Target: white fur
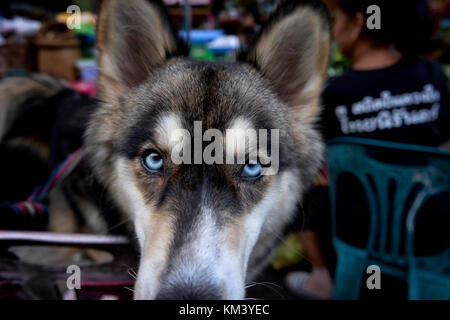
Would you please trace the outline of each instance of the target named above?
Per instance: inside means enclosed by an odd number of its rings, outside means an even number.
[[[169,239],[171,235],[166,235],[167,238],[154,240],[152,233],[156,232],[157,228],[161,227],[156,223],[152,208],[146,204],[133,179],[133,174],[128,166],[125,159],[118,159],[115,165],[118,184],[114,187],[119,191],[122,196],[120,200],[123,207],[126,208],[133,213],[133,217],[135,230],[141,249],[141,258],[137,281],[135,287],[135,299],[151,299],[156,296],[160,285],[159,280],[161,274],[166,266],[167,260]]]
[[[171,150],[178,139],[174,139],[173,135],[181,128],[181,122],[180,118],[177,114],[173,113],[168,113],[160,117],[158,124],[155,130],[157,138],[157,143],[161,146],[166,146],[168,150]]]

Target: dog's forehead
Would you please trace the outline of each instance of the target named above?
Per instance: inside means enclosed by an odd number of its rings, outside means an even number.
[[[280,103],[257,71],[246,65],[234,64],[198,62],[176,59],[166,64],[155,72],[147,81],[128,96],[126,103],[131,104],[132,113],[131,117],[135,119],[159,119],[168,114],[177,114],[183,128],[192,129],[195,121],[202,121],[205,128],[225,129],[237,124],[235,120],[245,118],[254,128],[268,128],[274,125],[283,113],[276,109],[282,107]]]
[[[126,119],[119,143],[119,148],[129,157],[135,157],[139,147],[149,142],[157,143],[164,140],[163,146],[171,146],[167,143],[175,129],[183,129],[189,131],[191,137],[195,137],[195,129],[200,122],[202,132],[212,129],[218,130],[223,134],[229,129],[236,129],[243,130],[252,129],[257,130],[264,129],[268,130],[286,128],[289,114],[287,106],[280,101],[256,70],[244,64],[205,63],[178,59],[173,59],[158,69],[149,77],[147,81],[124,96],[122,102],[126,107],[125,115]]]

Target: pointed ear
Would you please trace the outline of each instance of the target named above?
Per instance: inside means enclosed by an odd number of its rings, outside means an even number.
[[[255,42],[250,48],[245,58],[246,61],[256,66],[267,80],[271,83],[274,90],[285,103],[292,107],[299,117],[306,121],[314,121],[319,112],[319,100],[327,68],[330,46],[330,27],[328,11],[321,0],[300,0],[296,1],[285,1],[270,18],[269,22]]]
[[[152,70],[170,56],[178,55],[179,44],[163,4],[159,1],[133,0],[104,0],[101,9],[97,37],[97,47],[99,54],[99,60],[100,76],[99,83],[100,97],[104,100],[113,101],[123,94],[126,90],[141,83],[148,77]]]

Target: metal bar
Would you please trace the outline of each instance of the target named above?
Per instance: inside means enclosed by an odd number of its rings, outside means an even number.
[[[122,246],[130,245],[128,238],[121,236],[100,235],[86,234],[75,234],[63,233],[41,232],[13,231],[0,231],[0,246],[8,246],[6,247],[21,245],[42,245],[67,246],[90,247],[101,247]]]

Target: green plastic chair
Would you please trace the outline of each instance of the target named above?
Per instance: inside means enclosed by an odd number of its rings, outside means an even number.
[[[450,152],[429,147],[348,137],[332,139],[328,143],[328,162],[330,173],[330,192],[333,226],[333,241],[337,255],[334,295],[334,299],[359,299],[362,281],[368,266],[375,265],[380,266],[381,272],[408,281],[408,299],[450,299],[450,247],[440,254],[430,257],[416,257],[414,250],[416,217],[421,207],[432,196],[450,190]],[[338,179],[344,172],[355,176],[363,186],[369,205],[370,227],[366,248],[358,248],[338,238],[336,229],[337,209]],[[420,162],[407,165],[375,156],[377,152],[386,155],[394,154],[409,160],[419,158]],[[394,182],[396,186],[394,195],[389,195],[389,185]],[[412,204],[408,206],[407,199],[411,199],[412,192],[414,192]],[[422,186],[415,191],[417,186]]]

